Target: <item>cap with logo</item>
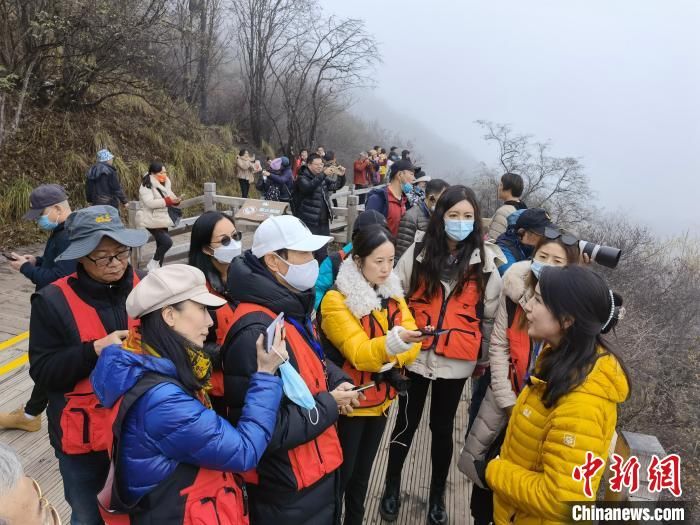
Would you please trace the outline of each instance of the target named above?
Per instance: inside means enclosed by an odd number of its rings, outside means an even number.
[[[56,258],[57,261],[78,259],[91,253],[99,244],[103,237],[108,237],[127,247],[136,247],[143,246],[148,240],[148,231],[126,228],[121,220],[117,209],[107,205],[99,205],[82,209],[70,214],[65,222],[65,226],[70,244],[66,250]]]
[[[30,209],[23,217],[24,220],[32,221],[36,220],[42,215],[45,208],[58,204],[67,200],[67,195],[63,187],[57,184],[45,184],[39,186],[32,191],[30,195]]]
[[[282,215],[269,218],[262,222],[255,232],[251,252],[257,259],[269,253],[284,249],[306,252],[313,252],[325,246],[332,238],[328,236],[314,235],[302,221],[291,215]]]
[[[126,301],[126,309],[129,316],[135,319],[168,306],[188,300],[207,306],[217,308],[226,304],[226,300],[209,292],[206,285],[206,280],[203,272],[197,268],[186,264],[171,264],[150,271],[129,294]]]
[[[521,228],[535,233],[539,235],[543,235],[546,228],[556,228],[556,226],[551,220],[547,212],[541,208],[530,208],[522,211],[515,224],[516,230]]]

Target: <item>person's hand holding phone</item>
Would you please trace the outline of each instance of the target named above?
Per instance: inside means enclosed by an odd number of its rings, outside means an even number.
[[[353,412],[354,408],[359,406],[361,399],[365,399],[365,396],[361,393],[354,390],[354,384],[347,382],[343,382],[330,392],[337,404],[340,415],[348,415]]]
[[[419,343],[423,341],[427,336],[419,331],[407,330],[401,330],[398,334],[399,338],[405,343],[410,344]]]
[[[273,375],[277,372],[279,366],[289,358],[286,346],[283,324],[280,323],[275,326],[274,340],[268,353],[265,343],[265,338],[262,333],[256,341],[258,372],[267,373]]]

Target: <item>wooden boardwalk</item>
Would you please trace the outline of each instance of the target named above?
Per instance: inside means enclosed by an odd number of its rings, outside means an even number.
[[[28,374],[28,364],[22,364],[27,352],[27,339],[21,336],[28,330],[29,300],[34,286],[20,274],[11,270],[4,264],[0,264],[0,366],[0,411],[8,412],[24,404],[29,398],[33,384]],[[41,431],[34,433],[6,430],[0,430],[0,441],[14,447],[22,458],[27,475],[38,480],[46,496],[57,508],[65,524],[70,522],[70,509],[64,500],[62,482],[53,450],[48,441],[46,417],[44,413]],[[426,522],[428,496],[430,476],[430,432],[428,426],[429,403],[426,403],[425,412],[404,468],[401,492],[403,501],[397,525],[422,524]],[[451,525],[470,525],[469,506],[470,484],[456,468],[456,459],[463,444],[467,417],[469,382],[467,384],[455,423],[454,440],[454,460],[448,479],[447,502]],[[383,524],[378,512],[387,460],[389,435],[396,415],[392,409],[385,434],[374,466],[367,499],[366,524]],[[21,339],[14,344],[8,344],[16,335]]]

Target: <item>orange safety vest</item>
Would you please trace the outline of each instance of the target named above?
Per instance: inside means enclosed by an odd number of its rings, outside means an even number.
[[[393,400],[396,396],[396,391],[385,382],[381,382],[375,387],[362,391],[366,399],[360,402],[359,408],[369,408],[383,405],[388,400]],[[371,313],[361,318],[360,322],[365,332],[370,339],[387,335],[381,325]],[[367,372],[356,370],[346,359],[343,364],[342,368],[350,377],[352,381],[356,386],[360,386],[372,380],[373,372]],[[393,299],[389,299],[387,306],[388,330],[394,326],[402,324],[402,317],[399,304]]]
[[[296,480],[297,490],[301,490],[312,485],[327,475],[335,471],[343,462],[342,451],[335,426],[331,425],[313,440],[302,444],[288,451],[288,456],[293,473]],[[328,391],[325,368],[325,364],[314,351],[304,335],[297,330],[293,324],[285,320],[285,331],[288,352],[295,357],[298,371],[312,395]],[[233,326],[245,316],[252,313],[262,313],[268,316],[271,322],[278,316],[265,306],[251,303],[241,303],[235,308]],[[245,479],[252,482],[253,477],[248,474]]]
[[[427,338],[422,345],[422,350],[434,350],[436,354],[449,358],[470,361],[475,361],[478,356],[482,338],[479,315],[477,311],[481,298],[476,281],[470,280],[464,286],[461,294],[455,294],[454,290],[445,297],[444,286],[439,286],[439,292],[431,299],[424,298],[423,293],[425,286],[421,283],[418,289],[408,300],[408,305],[414,316],[418,327],[432,326],[437,330],[450,329],[447,333]]]
[[[508,298],[506,298],[506,304],[508,312],[508,326],[506,333],[509,344],[510,362],[510,379],[513,387],[513,391],[517,394],[522,390],[524,380],[529,364],[531,349],[531,342],[526,327],[525,329],[519,328],[521,319],[525,314],[522,307]]]
[[[66,454],[81,454],[106,450],[111,439],[110,412],[101,405],[93,390],[88,376],[76,383],[73,390],[64,394],[64,405],[61,409],[60,425],[61,433],[60,441],[62,451]],[[68,279],[78,277],[76,273],[51,283],[63,293],[76,324],[81,342],[90,342],[108,336],[96,310],[80,298],[68,283]],[[128,318],[128,326],[130,330],[138,326],[139,321]],[[134,272],[133,277],[133,286],[138,285],[139,276]]]

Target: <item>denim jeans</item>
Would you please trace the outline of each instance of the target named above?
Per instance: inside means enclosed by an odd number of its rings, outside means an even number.
[[[68,455],[61,452],[54,451],[59,463],[59,468],[63,481],[65,498],[71,508],[71,525],[103,525],[103,521],[100,515],[97,502],[97,495],[103,487],[106,480],[109,468],[109,460],[107,452],[98,452],[76,455]]]

